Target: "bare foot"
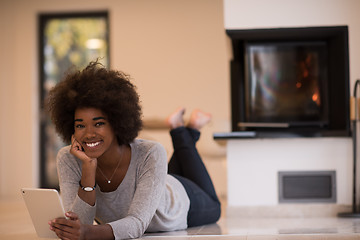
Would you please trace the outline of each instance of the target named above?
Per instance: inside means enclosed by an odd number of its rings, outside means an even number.
[[[188,127],[193,128],[199,130],[208,123],[209,123],[212,117],[213,116],[209,113],[202,112],[202,111],[197,109],[193,111],[190,117],[189,124],[188,122]]]
[[[173,113],[167,117],[166,122],[170,129],[173,129],[184,126],[184,123],[183,116],[185,112],[185,108],[184,107],[180,107]]]

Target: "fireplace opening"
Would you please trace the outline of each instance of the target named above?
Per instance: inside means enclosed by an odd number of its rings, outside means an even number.
[[[289,135],[294,136],[350,136],[349,103],[349,77],[348,54],[348,31],[346,26],[334,27],[286,28],[274,29],[226,30],[232,41],[233,57],[231,64],[232,131],[256,131],[259,137],[264,136]]]
[[[286,42],[282,43],[275,42],[273,43],[246,43],[245,48],[245,119],[247,123],[255,122],[258,123],[285,123],[291,126],[314,126],[323,127],[328,125],[327,102],[327,77],[326,52],[326,44],[323,42],[296,42],[292,43]]]

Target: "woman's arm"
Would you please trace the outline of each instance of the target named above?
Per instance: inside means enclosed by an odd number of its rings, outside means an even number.
[[[86,191],[81,188],[80,185],[84,187],[95,187],[95,181],[96,167],[94,171],[94,167],[87,163],[85,165],[83,162],[82,168],[82,172],[81,179],[79,183],[78,191],[78,195],[83,201],[87,203],[91,206],[94,206],[96,201],[96,193],[94,188],[92,191]]]
[[[70,150],[70,153],[82,161],[82,170],[81,179],[79,183],[78,194],[79,197],[85,202],[92,206],[94,206],[96,201],[96,195],[95,191],[84,191],[80,186],[80,182],[83,187],[95,187],[95,182],[97,163],[97,159],[88,157],[83,150],[83,149],[79,142],[72,135],[72,142]]]
[[[79,195],[80,189],[83,191],[79,186],[79,181],[82,181],[82,177],[84,176],[82,163],[71,154],[70,155],[70,150],[71,146],[66,146],[59,151],[57,158],[57,167],[59,179],[60,191],[65,210],[66,211],[71,211],[77,213],[82,223],[87,224],[92,224],[95,217],[96,207],[95,209],[96,201],[94,205],[89,204],[86,200],[84,196],[82,199]],[[95,194],[95,191],[92,191],[92,194]]]

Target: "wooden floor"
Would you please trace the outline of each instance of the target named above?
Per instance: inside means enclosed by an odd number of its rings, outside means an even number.
[[[228,240],[232,239],[243,240],[273,240],[277,239],[282,240],[331,239],[360,239],[360,219],[340,218],[333,217],[327,218],[258,218],[254,217],[250,218],[233,217],[227,217],[225,213],[218,223],[195,228],[190,228],[185,231],[180,231],[149,234],[145,234],[141,239],[157,240],[170,239],[182,240],[183,239],[213,239]],[[37,236],[23,201],[6,201],[2,200],[0,203],[0,239],[13,240],[26,240],[39,239]]]

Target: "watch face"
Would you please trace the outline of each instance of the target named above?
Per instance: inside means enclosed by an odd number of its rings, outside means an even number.
[[[94,188],[90,187],[84,187],[84,189],[83,187],[84,191],[90,192],[94,190]]]

